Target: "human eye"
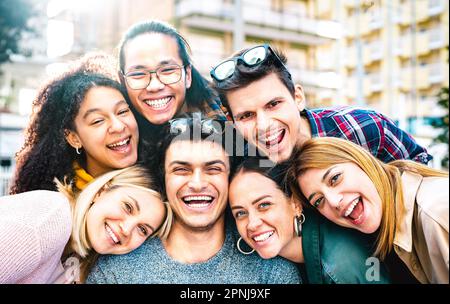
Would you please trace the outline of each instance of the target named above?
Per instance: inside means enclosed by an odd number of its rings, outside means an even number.
[[[124,208],[127,213],[131,214],[133,210],[133,206],[129,203],[128,202],[124,202]]]
[[[144,225],[139,225],[138,228],[140,233],[144,236],[148,236],[149,233],[147,229]]]
[[[162,74],[171,74],[175,72],[179,69],[179,67],[174,65],[169,65],[171,66],[163,66],[159,68],[159,73]]]
[[[246,212],[244,210],[240,210],[236,212],[235,213],[234,215],[235,217],[237,219],[241,218],[246,215]]]
[[[98,118],[94,119],[91,123],[91,125],[98,125],[100,124],[105,120],[101,118]]]
[[[320,197],[316,199],[311,202],[311,205],[315,207],[315,208],[319,208],[323,200],[323,197]]]
[[[213,173],[220,173],[222,172],[222,168],[218,166],[211,166],[213,167],[208,167],[207,170],[208,172]]]
[[[172,171],[177,174],[186,174],[190,171],[185,167],[174,167]]]
[[[274,108],[282,102],[279,100],[272,100],[274,101],[270,101],[267,105],[267,108],[272,109],[270,108]]]
[[[331,176],[329,182],[331,186],[332,186],[339,182],[342,176],[341,172],[336,174]]]
[[[269,202],[263,202],[259,204],[258,203],[258,208],[261,209],[266,209],[270,207],[271,203]]]
[[[254,114],[250,112],[246,112],[242,114],[237,117],[237,120],[240,121],[244,121],[250,119],[253,115]]]
[[[144,71],[141,71],[137,70],[138,71],[132,71],[127,73],[126,76],[127,77],[133,78],[136,79],[142,78],[146,76],[148,74]]]
[[[120,110],[119,109],[118,115],[123,115],[129,113],[130,111],[129,107],[125,107],[127,108],[124,108]]]

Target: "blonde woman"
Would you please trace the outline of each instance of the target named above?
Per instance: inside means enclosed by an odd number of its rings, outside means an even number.
[[[376,237],[374,254],[383,260],[393,254],[399,263],[403,262],[415,279],[421,283],[449,283],[449,184],[448,173],[435,170],[411,161],[399,160],[386,164],[378,160],[361,147],[346,140],[335,138],[316,138],[308,141],[293,154],[293,162],[288,175],[294,192],[301,201],[314,208],[331,221],[339,225],[358,230],[366,234],[372,234]]]
[[[59,192],[40,190],[32,191],[0,198],[0,270],[0,283],[61,283],[84,282],[91,264],[99,254],[126,254],[139,247],[147,238],[156,236],[166,238],[172,222],[172,212],[168,204],[162,201],[160,194],[155,189],[153,180],[143,168],[136,166],[109,172],[96,178],[74,199],[69,188],[58,182]]]

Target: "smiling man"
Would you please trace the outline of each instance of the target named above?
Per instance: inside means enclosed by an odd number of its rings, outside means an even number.
[[[282,53],[275,51],[269,45],[265,44],[239,51],[235,55],[219,64],[211,70],[211,75],[222,102],[227,109],[234,122],[236,127],[249,142],[253,144],[273,161],[278,163],[288,159],[292,153],[294,145],[301,144],[311,137],[340,137],[351,141],[365,148],[382,161],[387,162],[399,159],[411,159],[426,164],[432,157],[407,133],[399,128],[388,118],[376,111],[345,106],[312,110],[306,109],[306,100],[301,85],[294,83],[291,75],[286,66],[287,60]]]
[[[230,169],[230,160],[233,152],[224,150],[227,133],[222,127],[212,125],[210,120],[198,120],[187,118],[182,118],[171,123],[158,146],[159,157],[155,161],[159,165],[164,191],[174,214],[174,220],[170,234],[166,240],[151,239],[129,255],[101,257],[88,278],[87,283],[159,283],[172,284],[176,283],[191,284],[200,283],[233,284],[246,283],[253,284],[276,283],[285,284],[301,282],[299,271],[294,264],[280,258],[264,260],[254,253],[247,256],[239,252],[236,245],[239,237],[232,219],[227,216],[226,208],[228,199],[228,180]]]

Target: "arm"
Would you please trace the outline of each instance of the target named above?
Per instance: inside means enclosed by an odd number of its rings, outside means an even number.
[[[52,272],[56,270],[60,257],[70,235],[71,217],[70,208],[66,198],[57,192],[45,191],[33,191],[16,195],[0,197],[0,253],[0,283],[28,282],[45,283],[51,279]]]

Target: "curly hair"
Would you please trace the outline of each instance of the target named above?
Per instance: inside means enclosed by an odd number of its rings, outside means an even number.
[[[9,193],[14,194],[39,189],[56,191],[55,178],[62,180],[66,178],[70,181],[74,178],[73,166],[74,160],[85,168],[85,154],[77,155],[75,151],[66,140],[66,130],[75,131],[74,121],[87,92],[92,88],[100,86],[113,88],[121,92],[126,97],[124,90],[118,82],[110,78],[108,74],[92,73],[100,70],[96,67],[80,64],[75,68],[71,69],[43,86],[33,102],[33,113],[26,131],[24,144],[16,156],[17,165],[14,180]]]

